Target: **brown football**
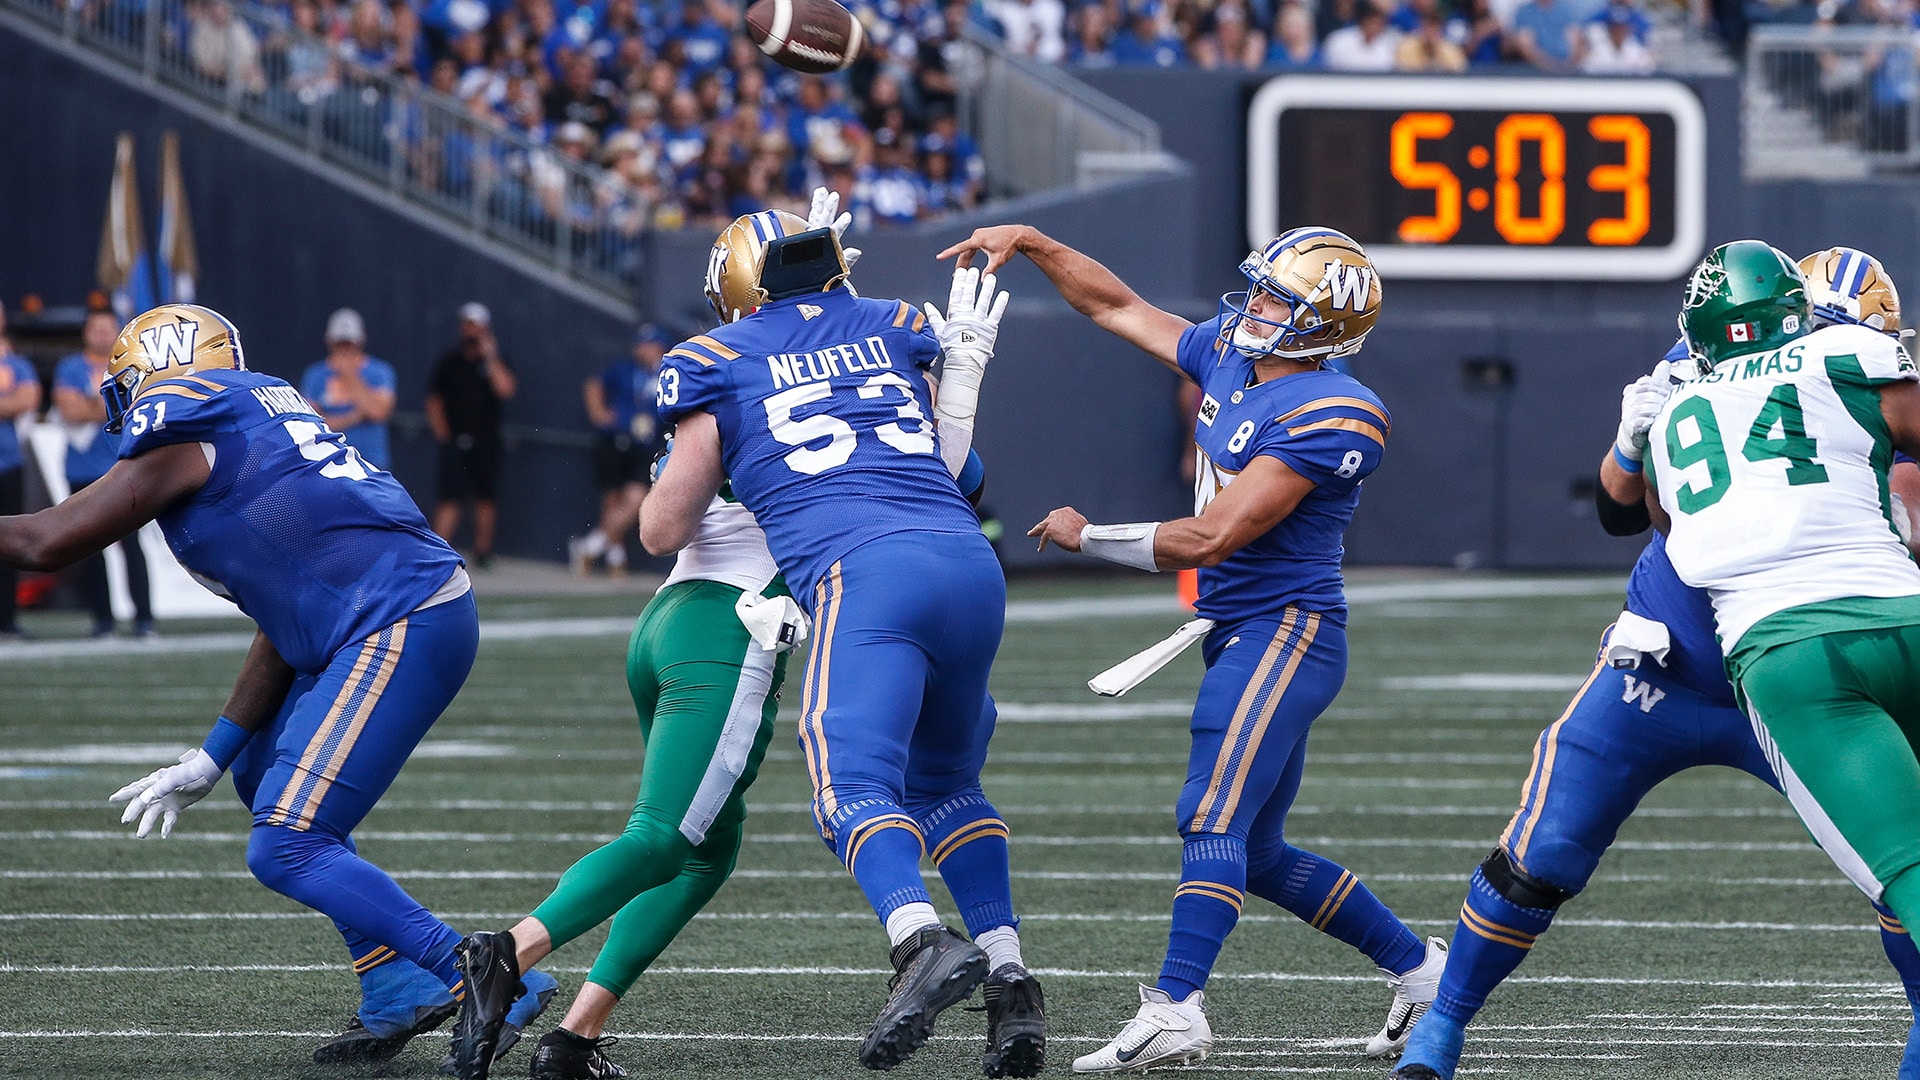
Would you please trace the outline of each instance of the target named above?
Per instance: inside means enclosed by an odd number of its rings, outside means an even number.
[[[843,69],[859,55],[865,33],[857,18],[847,9],[832,0],[758,0],[745,11],[745,26],[748,39],[770,58],[785,67],[802,73],[821,74]]]

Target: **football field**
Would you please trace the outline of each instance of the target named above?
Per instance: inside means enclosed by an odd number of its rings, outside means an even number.
[[[309,1063],[312,1045],[343,1027],[358,997],[331,924],[253,883],[243,866],[247,819],[226,784],[185,815],[170,841],[135,841],[104,802],[107,793],[195,745],[223,704],[245,645],[238,622],[173,627],[162,645],[97,655],[77,640],[0,648],[0,1077],[320,1077],[356,1074]],[[1742,774],[1718,768],[1684,775],[1652,794],[1599,871],[1473,1028],[1461,1074],[1540,1078],[1892,1078],[1910,1020],[1864,898],[1843,880],[1772,791]],[[1360,575],[1354,581],[1347,688],[1316,729],[1289,838],[1350,867],[1419,932],[1450,937],[1466,879],[1513,811],[1536,734],[1556,717],[1591,665],[1596,635],[1618,613],[1621,579]],[[1157,971],[1179,859],[1170,810],[1184,772],[1187,712],[1201,671],[1197,648],[1119,702],[1094,698],[1085,679],[1178,626],[1170,582],[1017,581],[993,686],[1002,714],[985,786],[1008,822],[1026,957],[1045,982],[1051,1035],[1049,1075],[1110,1037],[1135,1008],[1135,984]],[[482,600],[487,631],[473,678],[357,837],[362,851],[460,929],[503,928],[535,905],[566,866],[625,822],[642,753],[622,672],[633,598]],[[753,802],[740,873],[631,993],[609,1029],[623,1040],[610,1054],[640,1077],[859,1077],[854,1048],[886,993],[886,942],[855,887],[812,832],[791,687]],[[1207,989],[1216,1050],[1195,1074],[1386,1076],[1360,1049],[1383,1019],[1389,991],[1365,958],[1252,897]],[[900,1077],[978,1077],[983,1016],[955,1009]],[[380,1075],[436,1076],[446,1030],[415,1043]],[[548,963],[570,997],[601,938],[565,947]],[[528,1043],[496,1067],[495,1076],[525,1076]],[[565,997],[532,1030],[558,1023]]]

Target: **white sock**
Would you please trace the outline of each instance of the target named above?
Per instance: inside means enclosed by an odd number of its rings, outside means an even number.
[[[608,567],[624,567],[627,563],[627,555],[624,545],[616,544],[607,547],[605,554],[605,562]],[[596,533],[596,537],[603,534]]]
[[[1009,963],[1025,968],[1017,928],[1010,926],[1001,926],[984,931],[975,938],[975,943],[988,954],[990,970],[996,970]]]
[[[596,528],[587,533],[581,546],[581,552],[587,559],[598,558],[609,549],[609,543],[603,532]]]
[[[926,926],[940,926],[940,920],[933,906],[926,902],[910,902],[899,907],[888,916],[885,923],[891,946],[896,946]]]

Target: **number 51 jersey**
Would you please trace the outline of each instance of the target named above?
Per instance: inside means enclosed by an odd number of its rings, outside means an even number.
[[[940,352],[923,314],[902,301],[861,298],[842,288],[772,302],[736,322],[681,343],[665,355],[659,378],[658,401],[661,420],[671,425],[692,411],[710,411],[719,423],[724,465],[736,497],[753,512],[795,597],[812,597],[814,585],[835,561],[865,542],[902,532],[979,533],[978,519],[938,454],[925,372]]]
[[[211,474],[204,488],[167,509],[157,520],[175,557],[201,584],[238,604],[293,668],[309,674],[323,670],[336,652],[402,619],[445,585],[462,564],[459,555],[432,532],[408,493],[392,476],[363,461],[287,382],[251,371],[219,371],[156,381],[145,387],[127,417],[119,456],[129,459],[166,444],[199,443],[211,448]]]

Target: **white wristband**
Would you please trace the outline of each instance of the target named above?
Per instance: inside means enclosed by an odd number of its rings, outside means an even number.
[[[1154,541],[1160,522],[1110,525],[1086,525],[1080,533],[1081,552],[1105,560],[1151,572],[1159,571],[1154,555]]]

